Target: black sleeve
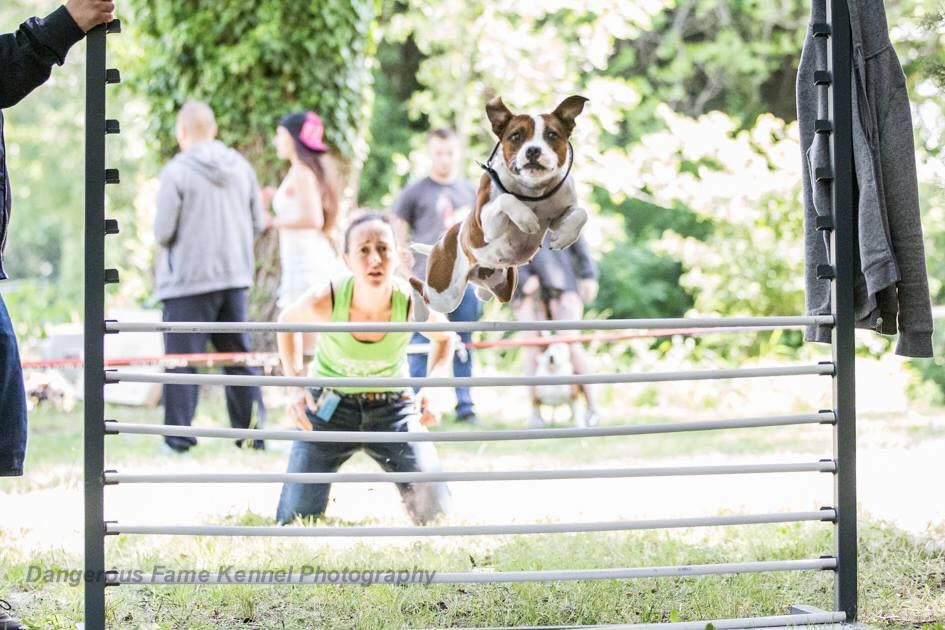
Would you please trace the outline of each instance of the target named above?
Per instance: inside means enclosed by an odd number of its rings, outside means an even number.
[[[597,279],[597,267],[592,255],[590,247],[583,235],[568,249],[573,261],[576,274],[579,279]]]
[[[50,77],[52,64],[62,64],[70,47],[85,36],[63,5],[45,18],[31,18],[22,24],[15,33],[0,35],[0,109],[13,106]]]

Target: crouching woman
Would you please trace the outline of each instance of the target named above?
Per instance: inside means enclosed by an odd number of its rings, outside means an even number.
[[[412,302],[408,284],[393,275],[399,261],[393,230],[386,216],[366,213],[354,219],[346,228],[343,243],[343,260],[352,274],[309,291],[280,314],[280,323],[351,322],[412,322]],[[407,432],[421,431],[438,420],[436,412],[426,403],[437,398],[405,388],[367,388],[339,387],[304,389],[293,409],[298,426],[307,431],[384,431]],[[409,333],[324,333],[317,336],[315,356],[307,373],[312,378],[352,377],[384,378],[405,376]],[[436,450],[432,442],[376,443],[335,443],[294,441],[288,463],[288,473],[334,472],[358,450],[363,450],[387,472],[428,472],[441,470]],[[449,509],[450,494],[445,482],[397,483],[406,510],[415,523],[424,525]],[[277,521],[287,523],[297,518],[323,515],[328,501],[330,484],[285,483],[277,510]],[[304,375],[301,335],[295,333],[278,333],[278,348],[284,372],[288,377]],[[447,375],[457,334],[450,332],[423,333],[433,342],[431,374]],[[431,319],[446,321],[440,315],[431,313]]]

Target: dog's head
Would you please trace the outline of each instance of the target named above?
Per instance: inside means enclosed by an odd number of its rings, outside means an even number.
[[[538,360],[540,373],[545,374],[568,374],[573,372],[570,356],[570,350],[567,344],[559,342],[549,344],[539,357]]]
[[[499,140],[502,158],[509,171],[525,185],[532,188],[538,187],[555,180],[566,168],[568,160],[568,149],[569,139],[575,125],[575,120],[582,111],[588,99],[574,94],[562,101],[552,113],[531,115],[511,113],[499,96],[488,102],[486,111],[494,132]]]

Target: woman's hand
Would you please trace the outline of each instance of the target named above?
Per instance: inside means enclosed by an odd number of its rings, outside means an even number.
[[[313,430],[313,426],[306,413],[307,408],[314,408],[315,402],[308,390],[303,389],[298,395],[296,399],[290,405],[290,411],[298,428],[305,431],[309,431]]]
[[[275,195],[277,191],[277,188],[273,186],[267,186],[261,189],[260,193],[263,205],[263,207],[268,209],[271,205]]]
[[[599,287],[598,281],[592,278],[579,280],[578,287],[579,294],[584,304],[587,305],[593,302],[598,295]]]
[[[522,286],[522,293],[527,296],[534,294],[540,287],[540,281],[538,275],[530,275]]]
[[[442,401],[442,397],[430,389],[421,389],[417,394],[418,405],[420,412],[420,424],[425,427],[434,426],[439,424],[443,410]]]
[[[469,358],[468,349],[459,334],[460,333],[452,332],[450,333],[450,347],[457,357],[463,362],[467,362]]]

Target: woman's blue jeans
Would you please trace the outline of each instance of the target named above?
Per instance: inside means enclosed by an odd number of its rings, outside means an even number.
[[[335,443],[294,441],[290,454],[287,473],[335,473],[356,451],[363,450],[387,472],[432,472],[441,470],[434,443],[428,442],[398,443]],[[397,401],[369,401],[352,396],[344,396],[328,422],[317,418],[311,409],[307,413],[315,431],[399,431],[406,432],[422,430],[413,394],[405,392]],[[277,520],[284,525],[298,517],[322,516],[327,506],[331,484],[285,483],[283,487],[277,511]],[[448,487],[444,482],[397,483],[406,511],[415,523],[424,524],[449,510],[451,499]],[[321,391],[315,388],[312,393],[316,401]]]

